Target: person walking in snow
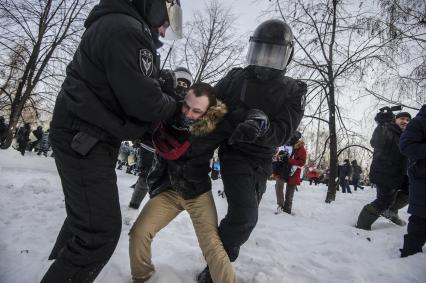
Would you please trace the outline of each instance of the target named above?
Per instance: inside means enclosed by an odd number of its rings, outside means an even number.
[[[36,152],[37,150],[43,135],[43,131],[42,126],[38,126],[36,130],[32,131],[32,133],[36,139],[36,140],[29,143],[28,150],[29,151],[31,152],[34,148]]]
[[[339,184],[342,189],[342,193],[346,193],[346,190],[348,193],[352,193],[349,184],[349,182],[352,171],[352,169],[349,163],[349,159],[345,159],[343,164],[338,166]]]
[[[258,26],[250,39],[247,58],[248,67],[233,69],[215,85],[218,97],[230,108],[229,118],[236,127],[234,134],[227,142],[222,143],[219,149],[219,158],[221,162],[221,175],[228,204],[228,209],[227,213],[220,223],[219,229],[220,235],[231,261],[235,261],[239,255],[240,247],[246,242],[257,223],[258,217],[258,209],[262,196],[266,189],[266,183],[271,174],[271,164],[276,148],[286,143],[297,128],[303,115],[307,86],[304,82],[285,76],[286,68],[292,57],[294,44],[293,34],[290,27],[281,20],[267,20]],[[197,277],[198,282],[212,282],[207,266]],[[246,110],[239,112],[233,111],[236,107],[241,107]]]
[[[50,148],[49,135],[49,129],[47,129],[43,134],[41,139],[37,155],[41,155],[42,153],[46,158],[47,156],[47,154]]]
[[[316,186],[317,185],[319,180],[319,175],[318,171],[313,162],[312,162],[309,167],[306,174],[306,178],[308,179],[309,183],[309,185],[312,185],[313,182]]]
[[[423,105],[416,117],[412,119],[401,136],[400,141],[400,150],[409,160],[408,172],[409,180],[409,202],[408,211],[411,215],[407,227],[407,234],[404,235],[404,242],[401,251],[401,257],[406,257],[422,251],[422,247],[426,244],[426,105]]]
[[[358,217],[356,227],[365,230],[371,230],[371,226],[381,215],[386,216],[393,222],[398,225],[405,225],[404,221],[401,220],[397,214],[398,210],[407,205],[408,201],[408,185],[407,166],[407,158],[401,154],[399,147],[400,137],[411,119],[411,115],[406,112],[402,112],[394,116],[392,111],[378,113],[375,118],[378,124],[373,133],[370,143],[374,149],[372,162],[370,168],[370,174],[369,172],[370,181],[376,185],[377,196],[374,201],[364,206]],[[387,210],[386,214],[382,215]]]
[[[128,160],[128,158],[130,151],[130,146],[128,141],[124,141],[126,142],[122,142],[119,149],[119,153],[117,161],[117,170],[122,170],[122,166],[126,164]]]
[[[209,176],[211,158],[215,149],[222,140],[231,135],[232,129],[222,119],[226,112],[226,106],[215,98],[213,87],[204,83],[197,83],[188,89],[182,109],[183,114],[159,124],[153,132],[153,141],[156,152],[152,168],[147,179],[151,199],[146,204],[131,229],[129,235],[129,247],[132,278],[134,283],[145,282],[150,278],[155,270],[151,260],[151,243],[154,236],[181,212],[186,210],[190,215],[199,244],[205,258],[210,268],[214,283],[232,283],[236,282],[234,271],[230,261],[224,249],[218,233],[217,214],[211,190],[211,180]]]
[[[50,140],[65,197],[65,204],[67,215],[49,258],[54,261],[42,279],[42,283],[70,282],[74,283],[93,282],[113,254],[121,233],[122,223],[115,168],[121,141],[140,139],[151,127],[152,123],[171,117],[180,109],[174,99],[162,91],[158,82],[160,64],[156,49],[162,45],[158,38],[164,36],[167,29],[180,33],[182,20],[179,0],[100,0],[99,4],[94,7],[85,22],[85,30],[73,59],[67,67],[66,76],[56,101],[50,128]]]
[[[287,162],[289,166],[289,175],[287,178],[279,175],[275,175],[276,182],[275,187],[277,202],[277,214],[281,212],[285,212],[291,214],[294,195],[297,187],[301,182],[301,173],[302,169],[306,162],[307,155],[306,151],[304,147],[304,143],[301,139],[301,133],[297,131],[295,133],[288,143],[288,146],[292,147],[292,151],[287,158]],[[283,192],[284,188],[284,183],[287,183],[285,197]]]
[[[362,190],[365,188],[361,186],[360,187],[359,182],[361,177],[362,171],[361,167],[357,164],[357,160],[354,160],[351,162],[352,166],[352,173],[351,180],[354,187],[354,191],[357,191],[357,188],[359,188]]]
[[[18,144],[18,151],[22,154],[20,155],[24,156],[28,145],[28,143],[30,140],[31,128],[30,123],[25,123],[24,126],[20,127],[17,132],[15,137]]]

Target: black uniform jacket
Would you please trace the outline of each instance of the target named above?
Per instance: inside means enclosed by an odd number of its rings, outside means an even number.
[[[298,126],[304,113],[304,103],[307,87],[304,82],[287,77],[282,76],[266,81],[262,81],[254,78],[250,70],[250,66],[243,69],[239,68],[233,69],[222,79],[216,84],[215,88],[218,98],[222,100],[228,107],[229,113],[226,117],[234,127],[244,120],[246,111],[233,111],[237,108],[248,110],[249,109],[260,109],[267,115],[270,121],[270,127],[266,134],[256,140],[254,144],[246,143],[237,143],[230,145],[225,141],[221,146],[219,154],[223,173],[246,173],[253,168],[260,168],[269,176],[272,172],[271,164],[276,148],[286,143]]]
[[[187,139],[190,141],[190,146],[182,156],[176,160],[167,160],[155,154],[153,165],[147,179],[150,196],[154,197],[160,193],[169,190],[175,190],[183,199],[191,199],[211,190],[211,180],[209,176],[210,169],[210,162],[214,151],[223,140],[229,138],[232,131],[228,122],[222,119],[226,112],[226,108],[224,104],[218,101],[217,105],[210,108],[203,118],[194,124]],[[181,139],[182,135],[175,137]]]
[[[133,140],[142,137],[150,122],[157,121],[168,118],[175,112],[176,104],[172,98],[162,92],[156,78],[158,74],[156,48],[149,28],[135,8],[126,0],[101,0],[99,5],[95,6],[85,23],[86,30],[75,54],[66,71],[66,77],[56,102],[51,128],[61,128],[82,131],[104,140]]]
[[[399,126],[392,122],[392,123],[379,124],[374,131],[370,143],[374,149],[372,162],[370,168],[369,176],[372,183],[394,189],[400,187],[403,181],[403,176],[407,174],[407,158],[401,154],[399,147],[399,142],[402,131]]]

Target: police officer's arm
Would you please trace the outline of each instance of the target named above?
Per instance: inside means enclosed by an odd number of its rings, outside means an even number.
[[[111,37],[110,41],[106,43],[104,54],[105,70],[110,86],[114,92],[118,102],[128,117],[141,121],[155,122],[166,119],[173,115],[177,106],[175,100],[162,92],[157,81],[149,77],[150,71],[154,69],[154,56],[149,50],[148,45],[144,40],[139,30],[133,29],[123,30]],[[153,56],[151,60],[149,56],[141,58],[140,53],[145,50]],[[149,67],[152,63],[152,69]]]
[[[426,159],[426,135],[425,128],[421,124],[420,120],[416,119],[411,120],[404,132],[402,134],[400,140],[400,149],[401,153],[410,158],[415,160],[422,159]]]
[[[269,117],[270,121],[270,126],[267,132],[255,141],[255,144],[262,145],[269,147],[277,147],[287,142],[288,140],[297,128],[303,116],[304,110],[304,97],[307,92],[307,86],[304,82],[298,81],[293,84],[290,93],[291,93],[282,105],[282,109],[279,114],[274,117]]]

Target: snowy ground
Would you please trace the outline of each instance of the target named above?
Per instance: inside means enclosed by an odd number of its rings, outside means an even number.
[[[249,241],[242,248],[238,261],[234,264],[239,282],[267,283],[286,282],[333,282],[382,283],[426,282],[426,254],[419,254],[403,259],[399,258],[399,251],[406,228],[397,226],[384,219],[379,219],[374,225],[372,231],[362,231],[353,227],[361,207],[373,199],[375,192],[370,188],[350,194],[338,194],[337,200],[331,204],[324,204],[326,187],[322,186],[315,187],[304,184],[294,196],[294,215],[274,215],[275,205],[274,183],[270,181],[260,207],[259,222]],[[50,263],[46,260],[65,216],[63,197],[59,179],[53,159],[37,156],[31,153],[23,157],[14,149],[0,150],[0,283],[16,283],[39,282]],[[167,227],[157,235],[153,244],[153,259],[158,271],[148,283],[184,283],[195,282],[195,276],[205,265],[188,214],[182,213]],[[128,255],[128,235],[129,225],[136,216],[134,211],[126,209],[133,190],[128,187],[136,181],[135,176],[118,171],[118,183],[124,223],[121,238],[115,253],[96,281],[104,283],[131,282]],[[226,213],[226,200],[217,197],[216,191],[223,186],[219,179],[213,183],[219,219]],[[407,221],[409,215],[404,210],[399,213]]]

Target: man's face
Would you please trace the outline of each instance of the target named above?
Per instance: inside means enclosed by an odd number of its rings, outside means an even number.
[[[182,108],[182,112],[185,116],[187,118],[193,120],[197,120],[199,119],[207,112],[209,103],[208,97],[204,95],[199,97],[196,97],[192,89],[188,91],[189,92],[185,95],[184,102]]]
[[[158,28],[158,32],[160,36],[164,38],[165,36],[166,31],[169,26],[170,25],[168,21],[165,21],[163,25],[159,27]]]
[[[400,117],[395,120],[395,123],[403,130],[405,130],[406,127],[410,121],[410,118],[408,117]]]

